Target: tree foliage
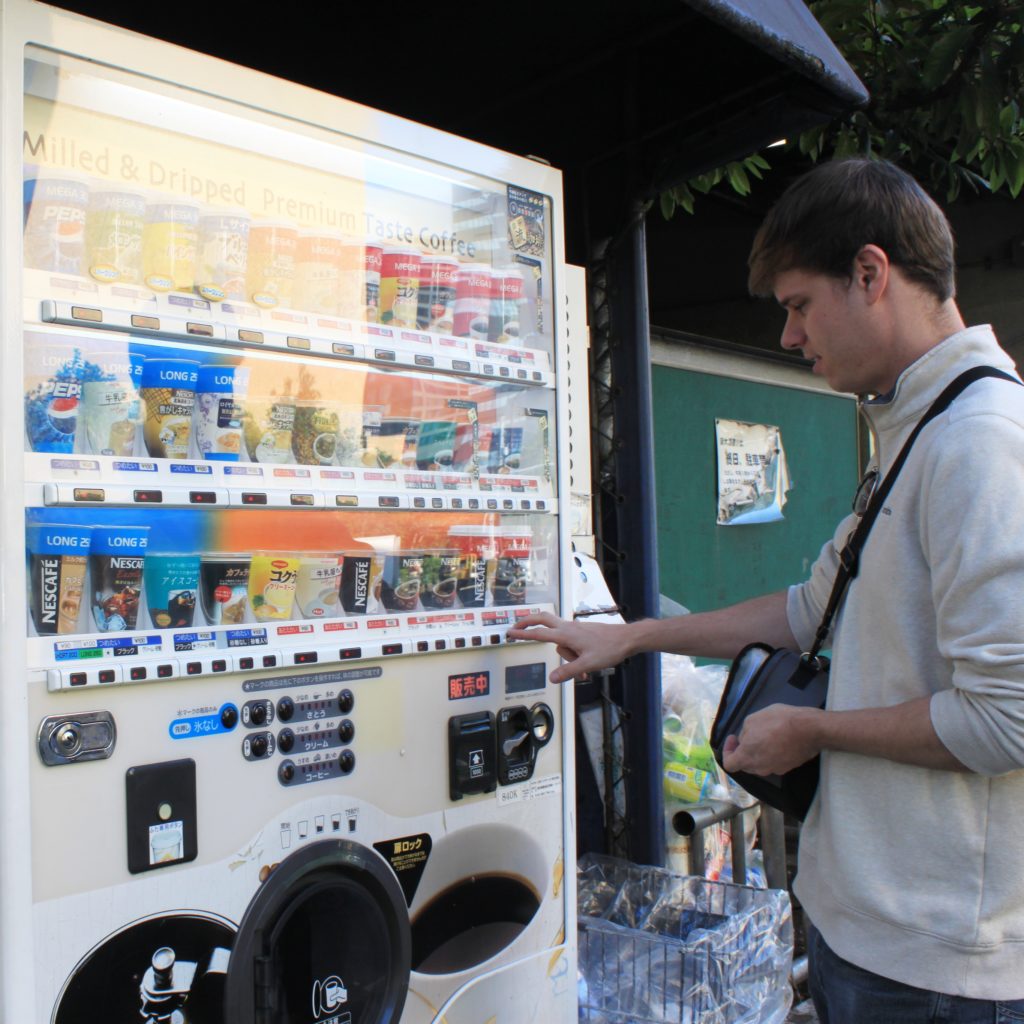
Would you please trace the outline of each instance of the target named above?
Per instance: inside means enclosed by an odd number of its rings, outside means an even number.
[[[949,201],[956,199],[963,187],[1018,196],[1024,188],[1024,29],[1024,0],[985,0],[970,4],[953,0],[810,0],[809,8],[871,93],[869,105],[842,118],[807,130],[789,144],[812,161],[862,154],[888,159],[908,169]],[[749,193],[752,160],[760,173],[768,169],[763,158],[754,156],[672,189],[661,198],[666,217],[678,206],[692,213],[695,193],[726,182],[741,196]]]

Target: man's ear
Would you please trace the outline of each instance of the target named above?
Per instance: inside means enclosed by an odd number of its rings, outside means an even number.
[[[854,283],[863,293],[869,304],[877,302],[885,292],[889,283],[890,265],[886,252],[874,244],[866,244],[859,251],[854,259],[853,278]]]

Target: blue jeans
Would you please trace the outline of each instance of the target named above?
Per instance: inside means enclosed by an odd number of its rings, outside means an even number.
[[[807,934],[810,991],[820,1024],[1024,1024],[1024,999],[1000,1002],[946,995],[906,985],[869,972],[842,959],[829,948],[817,930],[808,921]]]

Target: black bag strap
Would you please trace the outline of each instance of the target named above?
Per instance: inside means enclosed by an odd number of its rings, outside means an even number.
[[[988,377],[1001,378],[1017,384],[1022,382],[1011,374],[989,366],[976,366],[959,375],[938,396],[911,433],[883,480],[877,485],[857,526],[839,555],[840,564],[827,605],[810,651],[804,654],[804,661],[814,663],[826,638],[848,583],[858,574],[860,556],[869,532],[885,501],[918,436],[929,422],[942,413],[962,391],[977,380]]]

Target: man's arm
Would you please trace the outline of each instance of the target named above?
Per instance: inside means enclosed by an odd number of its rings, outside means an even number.
[[[629,624],[569,622],[547,613],[522,618],[507,634],[513,639],[553,642],[565,663],[550,674],[551,682],[560,683],[588,672],[616,665],[631,655],[648,651],[662,651],[703,657],[732,659],[748,642],[759,641],[776,646],[796,647],[786,614],[787,591],[779,591],[711,612],[690,614],[662,620],[640,620]]]
[[[773,705],[749,717],[738,737],[729,737],[724,747],[724,767],[729,771],[742,771],[760,775],[782,774],[826,750],[859,754],[927,768],[956,771],[968,770],[941,742],[932,724],[930,710],[931,697],[927,696],[890,707],[858,710],[830,711],[781,705]]]

